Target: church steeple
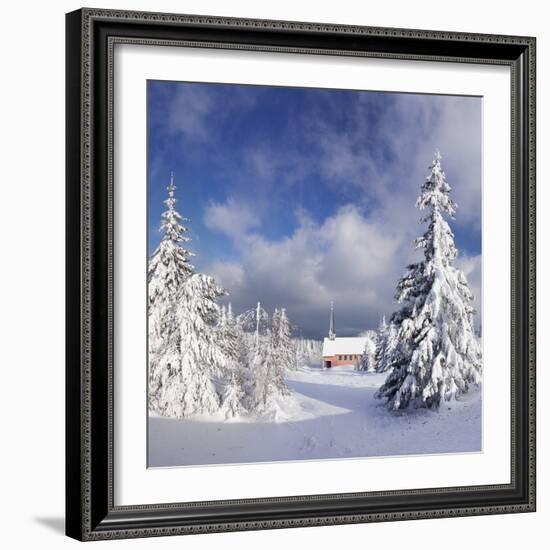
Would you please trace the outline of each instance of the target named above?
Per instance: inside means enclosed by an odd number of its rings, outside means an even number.
[[[330,323],[329,333],[328,336],[330,340],[334,340],[336,336],[335,330],[334,317],[334,308],[332,300],[331,302]]]

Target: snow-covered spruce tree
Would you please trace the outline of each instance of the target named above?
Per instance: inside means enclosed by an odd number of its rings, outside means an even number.
[[[224,304],[219,307],[219,314],[217,320],[217,325],[221,331],[225,326],[226,324],[226,320],[227,308]]]
[[[464,274],[452,264],[458,253],[454,243],[454,236],[445,218],[454,216],[456,205],[450,197],[451,189],[441,168],[441,155],[437,152],[432,163],[431,172],[421,188],[421,193],[417,201],[417,208],[429,211],[420,221],[429,223],[427,231],[415,241],[416,247],[424,250],[424,260],[408,266],[408,270],[398,283],[396,298],[404,306],[392,316],[391,321],[399,327],[399,343],[391,361],[393,369],[378,392],[378,396],[385,399],[391,409],[405,409],[410,403],[430,407],[438,407],[443,400],[450,400],[467,391],[470,384],[479,384],[481,379],[481,354],[479,342],[474,333],[472,304],[473,298]]]
[[[276,348],[271,337],[260,347],[254,359],[253,366],[253,371],[255,374],[255,386],[256,408],[257,412],[270,412],[278,407],[277,399],[281,397],[288,396],[290,392],[285,379],[285,368],[282,366],[278,347]]]
[[[247,379],[244,372],[246,367],[247,357],[245,350],[244,336],[240,327],[237,323],[233,314],[231,303],[227,308],[223,307],[218,329],[220,342],[224,353],[223,376],[225,383],[222,398],[222,413],[228,418],[242,415],[246,412],[247,404]]]
[[[281,311],[277,308],[275,308],[271,318],[270,332],[272,345],[276,348],[278,347],[279,335],[279,331],[281,316]]]
[[[182,283],[194,273],[194,267],[188,259],[195,255],[184,245],[192,239],[185,234],[189,231],[182,223],[189,220],[180,215],[175,207],[177,200],[175,196],[176,187],[173,180],[173,174],[171,174],[170,182],[167,187],[168,197],[164,202],[168,208],[161,215],[160,230],[163,234],[161,241],[149,262],[148,269],[148,290],[149,306],[154,306],[160,302],[174,302],[173,297],[177,295]]]
[[[296,352],[290,336],[291,332],[291,326],[284,308],[281,309],[275,308],[271,321],[271,328],[270,333],[271,339],[270,343],[272,367],[275,377],[284,379],[284,373],[288,370],[294,370],[296,357]]]
[[[251,384],[249,398],[249,407],[252,412],[260,413],[265,412],[268,407],[268,400],[270,396],[272,388],[271,379],[271,341],[270,337],[258,340],[251,356],[250,369],[250,378]]]
[[[384,372],[388,371],[393,367],[394,361],[399,359],[399,355],[396,355],[396,351],[399,343],[398,334],[398,330],[396,326],[393,322],[386,325],[382,338],[379,337],[379,344],[376,351],[376,368],[377,372]]]
[[[360,336],[366,336],[365,343],[361,360],[358,366],[357,365],[358,370],[369,372],[374,372],[376,369],[376,352],[378,336],[376,332],[377,331],[369,330],[364,333]]]
[[[243,374],[240,366],[230,372],[230,377],[225,386],[222,398],[221,412],[224,414],[225,418],[231,418],[244,415],[247,411],[248,398],[243,385]]]
[[[321,363],[322,349],[322,342],[320,341],[302,338],[295,338],[293,341],[295,349],[296,358],[295,361],[297,366],[306,365],[317,365]]]
[[[285,378],[287,355],[290,348],[291,363],[294,357],[294,352],[290,338],[286,335],[288,320],[284,311],[276,309],[273,316],[271,326],[267,328],[266,333],[258,336],[256,330],[250,362],[250,373],[251,381],[248,401],[250,410],[261,414],[273,412],[277,413],[279,407],[278,398],[288,396],[290,393]]]
[[[236,317],[237,322],[245,332],[253,332],[255,336],[255,340],[266,334],[269,327],[269,316],[259,301],[255,307],[248,310]]]
[[[212,277],[202,274],[195,274],[186,280],[181,289],[177,304],[176,317],[180,335],[180,361],[179,368],[173,369],[171,375],[167,376],[159,392],[158,405],[160,413],[166,416],[180,418],[188,415],[214,413],[220,409],[220,398],[215,381],[222,379],[226,360],[224,348],[220,342],[216,323],[219,313],[218,298],[227,293],[218,286]]]
[[[277,360],[283,370],[294,370],[296,356],[294,347],[291,338],[291,326],[284,308],[280,309],[276,308],[272,316],[271,323],[271,343],[274,351],[277,355]]]
[[[387,339],[389,331],[388,325],[386,321],[386,317],[384,314],[378,326],[376,347],[375,356],[376,370],[379,371],[380,365]]]
[[[194,254],[184,246],[191,239],[185,234],[189,231],[183,224],[186,220],[176,210],[175,186],[172,173],[167,187],[168,197],[164,202],[167,208],[161,215],[160,230],[163,234],[161,241],[149,262],[148,269],[148,346],[149,368],[149,405],[151,410],[157,410],[157,400],[160,387],[167,377],[171,369],[177,369],[179,365],[179,331],[175,311],[177,300],[183,284],[193,273],[193,266],[188,259]]]
[[[252,366],[256,359],[257,351],[261,345],[267,345],[266,341],[269,333],[270,320],[269,316],[259,301],[255,307],[244,312],[236,317],[237,324],[243,332],[245,344],[248,351],[247,360],[247,364],[252,370]],[[253,374],[249,372],[249,378],[254,385]]]
[[[275,342],[278,360],[283,371],[292,370],[296,370],[297,366],[296,361],[296,355],[291,336],[292,328],[285,309],[284,307],[279,311],[277,319],[273,318],[273,331],[276,336]]]

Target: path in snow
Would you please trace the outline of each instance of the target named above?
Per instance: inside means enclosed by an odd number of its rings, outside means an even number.
[[[410,454],[430,454],[448,452],[477,452],[481,450],[481,391],[475,391],[465,396],[459,402],[445,403],[438,412],[422,409],[406,412],[390,413],[374,395],[386,375],[360,373],[346,367],[337,367],[330,370],[310,367],[305,367],[289,375],[288,383],[295,396],[295,403],[284,420],[275,421],[259,418],[250,418],[230,421],[210,418],[198,418],[177,420],[150,416],[149,421],[149,467],[185,465],[260,462],[328,458],[383,456]]]

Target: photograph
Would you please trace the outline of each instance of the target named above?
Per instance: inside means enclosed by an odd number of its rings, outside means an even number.
[[[479,541],[486,521],[510,525],[504,514],[524,515],[537,509],[536,442],[536,254],[537,36],[543,21],[515,12],[510,29],[477,3],[472,14],[402,4],[406,17],[380,6],[347,17],[340,9],[270,13],[258,4],[237,14],[193,13],[78,7],[66,14],[65,177],[65,534],[80,541],[210,534],[217,540],[227,532],[278,530],[329,532],[338,525],[369,530],[378,546],[389,537],[426,544],[423,532],[408,533],[413,525],[446,518],[429,526],[436,540],[448,541],[449,526],[479,515]]]
[[[361,90],[147,80],[147,231],[143,262],[147,277],[147,362],[143,367],[147,380],[147,468],[153,468],[483,452],[482,193],[483,188],[482,97]]]

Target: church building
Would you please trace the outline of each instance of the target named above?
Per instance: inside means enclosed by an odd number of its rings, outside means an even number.
[[[368,337],[337,337],[335,332],[334,313],[333,301],[331,304],[329,334],[323,339],[322,362],[324,368],[330,368],[338,366],[358,366],[361,361],[365,348]]]

